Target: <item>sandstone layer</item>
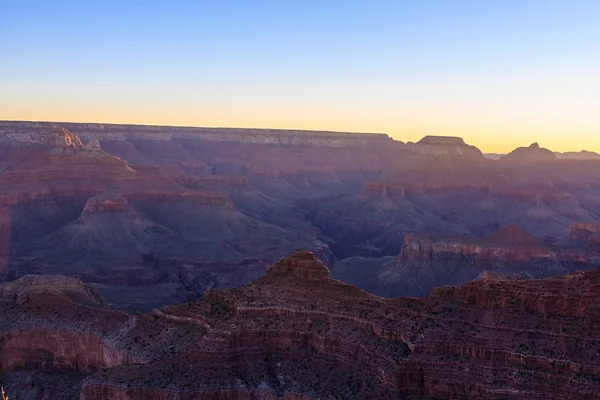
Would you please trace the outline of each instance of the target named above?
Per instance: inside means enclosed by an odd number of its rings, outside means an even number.
[[[418,142],[412,145],[412,147],[421,153],[448,158],[459,157],[479,159],[483,158],[483,154],[479,149],[474,146],[467,145],[462,138],[456,137],[426,136]]]
[[[561,159],[545,162],[538,158],[523,162],[485,160],[480,151],[459,138],[429,136],[416,143],[403,143],[383,134],[311,131],[0,121],[0,281],[11,281],[28,274],[68,275],[94,284],[109,305],[148,312],[162,305],[199,297],[204,290],[242,285],[264,274],[264,267],[300,248],[312,250],[330,266],[340,260],[358,256],[385,260],[399,255],[405,236],[421,232],[485,237],[503,226],[516,225],[546,244],[567,244],[573,256],[586,260],[584,240],[570,240],[565,234],[573,223],[600,224],[600,161]],[[535,146],[516,153],[545,154],[544,150]],[[584,268],[586,261],[577,261],[565,270]],[[460,280],[441,279],[436,284],[456,283]],[[158,289],[163,295],[151,296]]]
[[[562,399],[573,400],[597,398],[599,392],[600,364],[596,353],[600,320],[599,270],[590,271],[559,278],[524,281],[477,281],[456,287],[441,288],[423,299],[405,298],[383,299],[328,277],[328,269],[309,251],[295,253],[272,266],[265,276],[241,288],[209,291],[203,300],[157,310],[151,315],[134,315],[52,293],[33,292],[19,301],[0,299],[0,356],[0,379],[11,397],[56,395],[59,387],[63,398],[102,399],[419,399]]]
[[[370,258],[349,258],[336,263],[332,269],[336,278],[360,287],[368,291],[385,297],[406,296],[423,296],[429,294],[436,287],[447,285],[455,285],[477,279],[528,279],[567,274],[578,270],[600,268],[600,255],[593,246],[595,234],[588,231],[579,232],[584,227],[593,231],[596,226],[587,224],[576,224],[569,230],[569,235],[578,239],[574,247],[554,246],[543,242],[515,226],[508,226],[482,238],[452,235],[417,233],[407,234],[398,257]]]

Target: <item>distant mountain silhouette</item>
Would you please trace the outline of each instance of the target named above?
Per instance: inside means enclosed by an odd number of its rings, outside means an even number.
[[[547,162],[556,160],[557,156],[551,151],[545,148],[541,148],[538,143],[534,143],[527,147],[519,147],[500,159],[501,161],[506,162],[516,162],[520,163],[525,162]]]
[[[585,150],[578,152],[564,152],[566,153],[554,152],[558,159],[564,159],[587,160],[600,160],[600,154]]]

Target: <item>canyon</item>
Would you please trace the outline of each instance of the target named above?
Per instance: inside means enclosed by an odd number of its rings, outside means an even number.
[[[482,279],[459,285],[438,288],[425,298],[381,298],[329,277],[329,270],[313,253],[301,250],[269,266],[264,276],[241,287],[207,291],[203,299],[162,308],[150,314],[134,314],[106,307],[92,287],[73,278],[46,276],[35,278],[26,276],[0,287],[0,379],[11,398],[94,399],[402,399],[595,399],[600,389],[600,367],[598,353],[600,315],[599,270],[579,272],[561,277],[527,280]]]
[[[535,144],[492,158],[460,138],[428,136],[415,143],[397,141],[386,135],[315,131],[0,121],[0,384],[13,399],[245,399],[249,400],[356,399],[556,399],[594,399],[599,391],[600,161],[588,153],[559,155]]]
[[[597,243],[600,225],[574,223],[566,233],[565,245],[549,244],[535,238],[530,234],[513,225],[504,227],[491,234],[481,238],[463,235],[437,234],[419,232],[406,235],[400,253],[396,256],[376,258],[355,257],[347,258],[336,263],[332,271],[333,277],[357,286],[374,294],[385,297],[408,296],[418,297],[428,295],[438,287],[457,284],[479,279],[514,280],[525,280],[553,276],[566,275],[579,270],[592,270],[600,267],[600,254]]]
[[[504,252],[477,262],[455,261],[469,266],[450,274],[433,265],[447,256],[410,257],[413,266],[405,268],[395,259],[408,251],[402,243],[428,241],[428,235],[448,235],[463,238],[468,247],[502,228],[513,225],[531,234],[539,244],[523,243],[524,251],[535,253],[540,246],[552,247],[551,266],[534,273],[524,263],[512,265],[509,276],[540,277],[595,267],[597,258],[587,253],[597,244],[597,234],[573,227],[600,224],[600,161],[589,159],[564,159],[534,143],[497,160],[486,159],[480,150],[459,138],[427,136],[417,143],[398,142],[387,135],[313,131],[0,121],[0,281],[10,282],[26,275],[66,275],[94,285],[110,307],[146,312],[162,306],[200,298],[205,290],[241,286],[263,275],[265,267],[295,250],[310,249],[332,269],[333,275],[383,295],[426,295],[437,285],[461,283],[502,268],[481,266],[488,261],[501,265]],[[415,271],[408,283],[397,283],[408,271]],[[471,257],[466,249],[461,254],[447,255],[451,258]]]

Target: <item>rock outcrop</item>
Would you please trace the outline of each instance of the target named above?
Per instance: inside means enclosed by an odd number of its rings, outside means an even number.
[[[467,145],[462,138],[445,136],[426,136],[418,142],[410,145],[408,146],[423,154],[432,155],[443,158],[458,158],[479,159],[483,159],[483,154],[477,147],[473,146]]]
[[[496,279],[478,280],[458,286],[447,286],[434,289],[432,297],[454,300],[472,306],[509,312],[535,312],[547,315],[551,314],[567,317],[589,318],[593,320],[600,318],[600,306],[597,299],[600,294],[600,287],[597,283],[600,279],[600,270],[593,270],[576,273],[561,277],[531,280],[506,281]]]
[[[365,181],[357,193],[325,199],[317,199],[308,203],[315,225],[337,242],[345,243],[339,252],[343,259],[360,253],[353,249],[368,242],[381,250],[380,256],[397,255],[402,239],[397,232],[437,232],[483,236],[492,233],[501,226],[516,225],[548,243],[556,243],[562,240],[568,227],[576,221],[599,222],[597,214],[600,209],[600,183],[594,175],[600,173],[600,163],[563,160],[555,163],[511,163],[457,159],[438,161],[409,160],[405,158],[400,162],[408,164],[393,170],[385,170],[378,179]],[[349,245],[349,238],[355,242]]]
[[[148,286],[140,294],[149,293],[154,285],[171,284],[179,286],[168,289],[177,294],[171,301],[180,301],[182,296],[198,297],[208,287],[241,285],[261,275],[265,266],[300,246],[317,251],[327,259],[332,258],[326,244],[315,237],[315,232],[303,227],[297,230],[295,223],[288,222],[288,206],[259,192],[246,176],[206,174],[207,164],[191,155],[182,143],[158,137],[159,133],[114,136],[107,127],[92,127],[92,133],[78,135],[65,128],[45,124],[7,123],[13,127],[5,131],[0,142],[0,225],[4,232],[0,237],[0,280],[13,280],[25,274],[63,274],[99,284],[113,306],[129,295],[119,296],[117,286]],[[119,144],[127,143],[142,156],[143,162],[133,168],[123,159],[108,154],[103,147],[108,138]]]
[[[570,226],[565,239],[571,245],[586,247],[595,250],[600,250],[600,224],[594,223],[576,222]]]
[[[406,236],[403,248],[398,258],[398,268],[412,268],[421,269],[422,267],[433,268],[433,264],[437,262],[444,264],[457,257],[457,263],[471,265],[476,268],[506,271],[520,271],[529,266],[534,271],[538,262],[546,266],[543,273],[567,272],[561,268],[556,254],[548,246],[541,243],[528,233],[514,226],[509,226],[500,229],[496,232],[481,239],[476,238],[438,235],[412,234]]]
[[[174,139],[190,139],[249,144],[296,146],[345,147],[384,146],[392,142],[392,138],[385,134],[320,131],[268,129],[210,128],[129,125],[62,123],[60,125],[70,130],[80,132],[83,137],[90,140],[126,141],[139,139],[163,142],[170,141]],[[63,129],[54,123],[43,122],[0,121],[0,140],[28,142],[34,142],[39,140],[40,133],[54,128]]]
[[[540,147],[538,143],[534,143],[527,147],[521,147],[514,150],[505,156],[500,159],[500,161],[508,163],[538,163],[551,162],[557,160],[557,156],[551,151],[547,149]]]
[[[587,247],[565,248],[548,245],[536,239],[530,234],[515,226],[508,226],[482,238],[464,236],[416,233],[406,235],[401,251],[394,261],[389,257],[367,262],[358,258],[350,258],[336,263],[333,269],[333,276],[337,278],[356,285],[370,292],[387,297],[402,295],[411,296],[423,296],[429,294],[435,287],[458,284],[476,279],[528,279],[559,275],[582,269],[600,267],[600,256]]]
[[[0,350],[3,354],[0,377],[10,397],[50,396],[60,387],[63,398],[100,399],[315,399],[446,399],[450,398],[578,400],[596,398],[599,390],[600,365],[596,352],[600,305],[597,291],[599,275],[596,270],[558,278],[525,281],[485,280],[436,290],[432,295],[422,299],[403,298],[383,299],[325,276],[328,268],[306,251],[280,261],[263,277],[241,288],[209,291],[202,300],[157,310],[151,315],[133,315],[93,305],[83,305],[58,294],[32,295],[27,302],[0,301]]]
[[[8,282],[0,285],[0,299],[10,300],[18,302],[23,302],[29,296],[58,295],[64,295],[73,301],[85,304],[99,305],[103,303],[101,296],[90,284],[85,284],[77,279],[60,275],[26,275],[12,282]]]
[[[315,254],[309,251],[301,251],[303,252],[298,252],[286,258],[281,260],[274,265],[267,268],[267,273],[271,275],[276,275],[284,278],[291,277],[313,280],[330,279],[330,273],[327,267],[315,257]]]
[[[197,297],[206,289],[244,284],[264,274],[264,267],[300,247],[312,250],[330,266],[337,260],[357,256],[382,258],[399,255],[405,235],[422,232],[483,237],[503,226],[515,224],[546,243],[565,243],[564,233],[573,222],[600,223],[600,163],[593,161],[561,160],[555,163],[510,163],[484,160],[480,152],[459,138],[427,137],[416,144],[406,144],[380,134],[283,130],[240,129],[1,121],[0,134],[0,281],[13,280],[25,274],[66,274],[98,285],[112,306],[126,298],[155,306],[155,297],[147,295],[161,286],[175,301]],[[582,261],[569,262],[568,272],[585,266],[587,255],[581,255]],[[573,258],[580,247],[569,246]],[[134,284],[135,297],[126,289]],[[393,272],[382,281],[393,281]]]

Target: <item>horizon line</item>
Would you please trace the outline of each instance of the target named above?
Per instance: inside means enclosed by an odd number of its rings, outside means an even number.
[[[87,124],[125,126],[139,126],[154,127],[177,128],[202,129],[202,128],[217,129],[233,129],[253,130],[276,131],[296,131],[311,132],[334,133],[359,134],[374,135],[383,135],[387,136],[391,139],[397,141],[390,134],[383,132],[351,131],[314,129],[288,128],[272,128],[250,127],[218,126],[214,126],[206,125],[202,126],[196,125],[181,125],[175,124],[171,125],[138,123],[122,123],[108,122],[56,121],[40,120],[0,119],[0,123],[7,122],[40,123],[67,124]]]
[[[418,142],[400,140],[395,138],[388,133],[382,132],[353,131],[333,130],[312,129],[290,128],[272,128],[250,127],[215,126],[183,125],[174,124],[170,125],[159,124],[131,123],[103,122],[74,120],[68,121],[33,120],[11,119],[0,119],[0,123],[34,123],[57,124],[80,124],[101,125],[124,126],[150,127],[171,128],[196,129],[212,129],[235,130],[250,130],[273,131],[295,131],[308,132],[329,133],[362,135],[384,135],[393,141],[405,144]],[[478,146],[467,143],[462,136],[453,135],[437,134],[434,132],[427,132],[422,136],[421,140],[426,137],[431,136],[435,137],[456,138],[462,139],[466,145],[474,146],[484,154],[501,155],[505,155],[511,152],[484,151]],[[554,153],[567,153],[588,152],[600,154],[592,150],[583,149],[558,152],[540,145]],[[513,150],[524,147],[529,146],[516,146]]]

